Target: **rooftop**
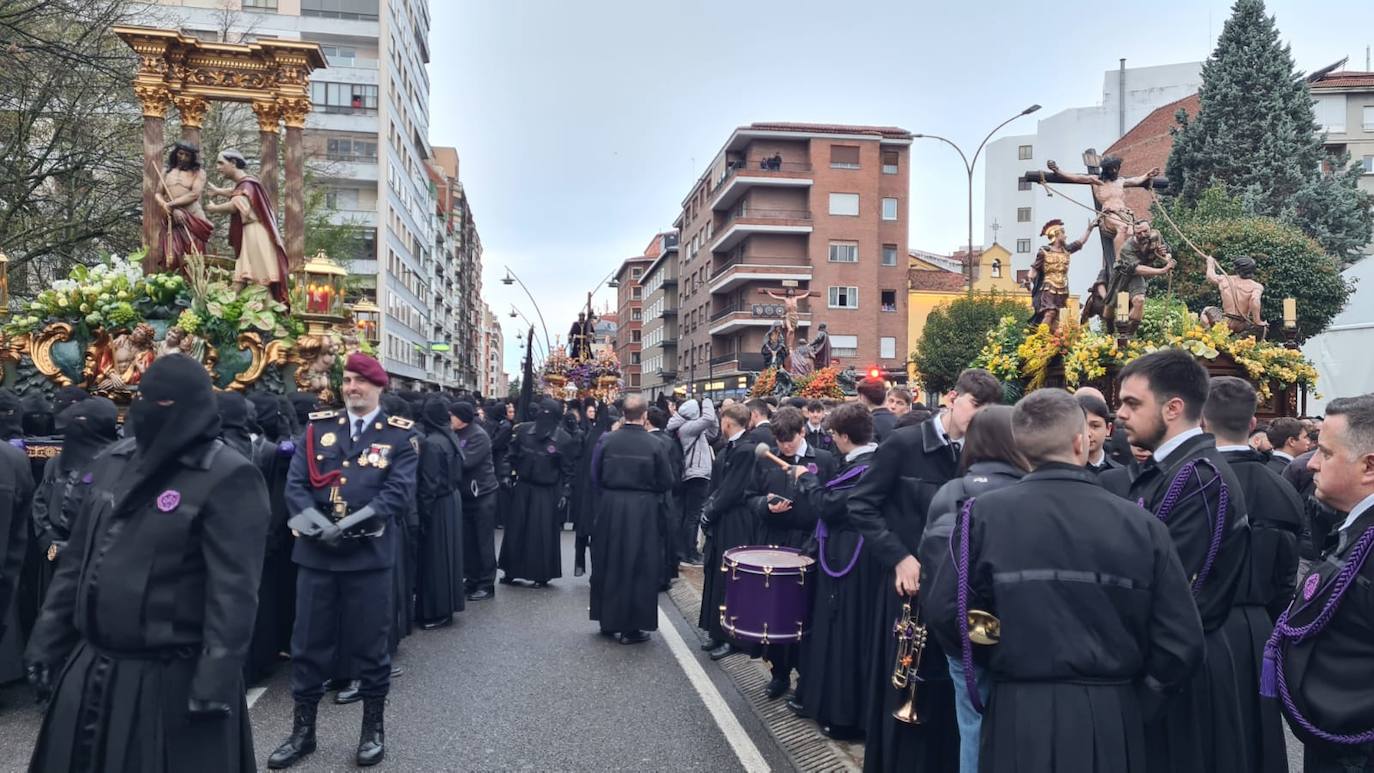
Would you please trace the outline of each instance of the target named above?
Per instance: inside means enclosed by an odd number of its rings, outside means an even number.
[[[908,286],[911,291],[957,292],[967,289],[967,283],[963,274],[943,271],[936,271],[916,269],[908,269]]]
[[[1315,90],[1348,89],[1356,88],[1374,89],[1374,72],[1354,71],[1343,71],[1341,72],[1333,72],[1321,75],[1309,83],[1310,89]]]
[[[746,127],[740,127],[740,130],[771,131],[779,131],[812,134],[869,134],[894,139],[912,139],[912,132],[896,127],[887,127],[855,125],[787,122],[755,122]]]
[[[1142,174],[1152,168],[1165,169],[1172,149],[1173,138],[1172,130],[1177,124],[1176,115],[1181,108],[1190,116],[1196,116],[1200,109],[1200,96],[1196,93],[1157,108],[1108,148],[1102,155],[1116,155],[1122,158],[1122,175]],[[1152,197],[1142,188],[1131,188],[1126,191],[1126,203],[1134,212],[1149,212]]]

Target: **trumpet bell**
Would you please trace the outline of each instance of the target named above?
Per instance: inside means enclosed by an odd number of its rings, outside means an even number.
[[[918,716],[916,708],[914,704],[914,695],[900,707],[891,714],[896,720],[905,724],[916,725],[922,724],[923,720]]]
[[[996,645],[1000,640],[1000,620],[994,615],[986,611],[973,609],[968,611],[967,620],[969,632],[969,639],[972,643],[982,645]]]

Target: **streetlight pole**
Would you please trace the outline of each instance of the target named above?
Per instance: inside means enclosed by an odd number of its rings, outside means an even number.
[[[506,267],[506,276],[499,281],[508,286],[518,283],[533,305],[540,320],[544,335],[546,351],[551,351],[551,345],[546,324],[541,311],[537,302],[524,283],[514,273],[509,267]]]
[[[967,176],[967,212],[968,242],[965,271],[969,292],[972,292],[974,282],[973,267],[973,179],[977,160],[988,142],[999,130],[1018,118],[1038,111],[1042,106],[1034,104],[999,124],[981,141],[971,160],[956,143],[942,136],[930,134],[913,133],[913,138],[926,138],[938,140],[954,148],[965,165]]]
[[[533,329],[533,325],[532,321],[512,304],[511,310],[509,314],[510,318],[520,318]],[[545,347],[544,356],[547,358],[549,354],[547,347]]]

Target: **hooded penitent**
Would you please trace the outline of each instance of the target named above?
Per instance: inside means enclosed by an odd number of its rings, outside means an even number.
[[[85,469],[96,455],[108,445],[116,440],[118,435],[118,421],[117,408],[113,402],[103,397],[87,399],[69,406],[56,416],[56,429],[64,437],[62,450],[57,462],[59,471],[64,474],[73,470]]]
[[[257,424],[264,437],[273,442],[289,438],[291,434],[286,418],[282,413],[282,405],[280,396],[264,392],[255,392],[247,398],[254,408]]]
[[[291,405],[299,426],[303,427],[308,424],[308,418],[310,413],[318,410],[318,398],[315,394],[297,392],[292,394],[290,398]]]
[[[420,411],[419,420],[425,427],[428,432],[438,431],[442,432],[446,431],[451,432],[450,413],[445,400],[441,397],[431,397],[423,401]]]
[[[155,488],[158,482],[176,473],[178,466],[171,463],[174,459],[197,446],[213,441],[219,435],[220,421],[209,376],[202,364],[184,355],[172,354],[157,358],[141,378],[139,395],[130,405],[129,412],[134,421],[134,434],[137,450],[136,461],[125,476],[113,484],[116,508],[121,509],[132,499]]]
[[[55,414],[59,414],[70,406],[90,398],[90,394],[80,387],[70,386],[59,388],[54,395],[53,402],[53,409]]]
[[[0,440],[7,441],[22,436],[21,411],[21,402],[19,396],[13,391],[9,389],[0,389]]]
[[[53,406],[42,392],[36,391],[26,394],[21,401],[21,426],[25,437],[51,437],[54,433],[54,413]]]
[[[557,428],[561,419],[561,404],[557,401],[550,398],[543,398],[534,405],[534,411],[533,422],[535,426],[535,436],[542,438],[551,437]]]
[[[250,406],[245,397],[238,392],[215,392],[215,403],[219,413],[221,426],[220,437],[231,447],[247,458],[252,458],[252,440],[249,427],[251,423]]]

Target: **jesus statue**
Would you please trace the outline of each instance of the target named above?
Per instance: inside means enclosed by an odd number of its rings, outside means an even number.
[[[233,189],[208,186],[213,197],[227,199],[224,203],[208,203],[205,208],[211,212],[230,214],[229,241],[237,257],[233,273],[235,283],[240,288],[248,284],[257,284],[269,287],[273,298],[282,303],[289,303],[287,289],[288,261],[271,202],[259,181],[247,173],[246,158],[236,150],[224,150],[217,157],[216,168],[221,176],[234,183]]]

